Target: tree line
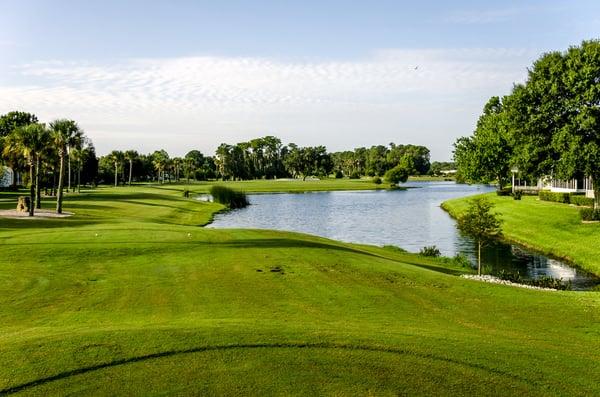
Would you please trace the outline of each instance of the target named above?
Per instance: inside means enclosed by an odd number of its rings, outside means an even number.
[[[454,145],[454,156],[460,178],[472,182],[484,182],[497,181],[500,189],[509,182],[512,171],[518,171],[522,179],[533,181],[548,176],[565,180],[587,177],[591,178],[594,187],[596,208],[600,208],[600,40],[589,40],[562,52],[556,51],[543,54],[529,70],[526,82],[514,85],[510,94],[503,97],[494,96],[487,102],[471,136],[459,138]]]
[[[432,171],[429,150],[424,146],[392,144],[358,148],[352,151],[328,152],[325,146],[310,146],[302,147],[292,143],[284,145],[278,137],[267,136],[240,143],[219,145],[214,156],[207,156],[198,150],[192,150],[182,157],[172,157],[164,150],[158,150],[148,154],[141,154],[134,150],[119,151],[115,150],[106,155],[97,157],[92,143],[75,121],[64,119],[55,120],[47,124],[41,123],[35,115],[27,112],[14,111],[0,116],[0,161],[21,175],[21,185],[30,185],[31,215],[34,207],[41,208],[42,192],[57,199],[57,212],[62,212],[63,192],[79,190],[81,185],[96,184],[130,185],[134,182],[153,182],[162,183],[183,180],[208,180],[212,179],[233,180],[322,177],[332,176],[353,178],[384,176],[393,183],[405,181],[408,175],[423,175]],[[18,180],[13,178],[13,189],[17,188]]]
[[[33,217],[34,209],[41,209],[41,198],[43,189],[56,197],[56,213],[62,213],[63,192],[66,184],[68,190],[79,188],[82,182],[86,182],[87,178],[93,179],[95,174],[96,157],[93,145],[75,121],[64,119],[56,119],[48,124],[40,123],[36,116],[30,113],[16,111],[0,116],[0,150],[2,161],[15,171],[26,173],[30,189],[29,215]],[[12,186],[16,187],[17,181],[14,177]]]
[[[333,175],[340,177],[359,178],[365,176],[384,176],[390,169],[400,166],[410,175],[423,175],[429,173],[431,168],[429,150],[424,146],[406,145],[374,146],[370,148],[358,148],[352,151],[329,153],[325,146],[311,146],[301,147],[293,143],[284,146],[279,138],[272,136],[266,136],[235,144],[221,143],[213,156],[205,156],[198,150],[192,150],[183,157],[170,157],[166,151],[160,150],[147,155],[139,154],[134,151],[115,151],[99,158],[99,182],[115,184],[148,181],[163,183],[168,181],[221,179],[226,180],[243,180],[262,179],[322,177]]]

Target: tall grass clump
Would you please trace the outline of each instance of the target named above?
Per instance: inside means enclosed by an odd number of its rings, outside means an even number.
[[[249,203],[249,202],[245,193],[240,191],[234,190],[230,188],[223,186],[216,185],[211,187],[210,193],[213,198],[214,202],[216,202],[227,206],[232,209],[236,209],[246,207]]]

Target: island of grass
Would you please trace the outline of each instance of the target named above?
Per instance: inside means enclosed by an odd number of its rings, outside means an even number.
[[[477,282],[457,277],[463,271],[440,261],[390,249],[343,243],[301,234],[269,231],[201,228],[222,205],[183,198],[182,186],[102,188],[66,197],[65,209],[76,214],[66,219],[25,220],[0,218],[0,394],[220,395],[367,395],[431,394],[442,395],[599,395],[597,364],[600,360],[600,296],[596,293],[535,291]],[[0,200],[0,208],[11,208],[14,203]],[[198,192],[209,188],[193,185]]]
[[[581,222],[578,208],[570,205],[539,200],[537,196],[523,196],[521,200],[515,200],[509,196],[499,196],[494,193],[487,193],[486,197],[495,204],[495,211],[501,214],[503,221],[503,234],[505,239],[522,245],[546,255],[564,259],[596,275],[600,275],[600,224],[586,224]],[[456,218],[462,215],[467,208],[471,198],[466,197],[446,201],[442,204],[443,208]]]

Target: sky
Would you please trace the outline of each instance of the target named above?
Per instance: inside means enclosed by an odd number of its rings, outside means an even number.
[[[0,0],[0,114],[16,109],[35,113],[43,123],[58,118],[75,119],[92,140],[99,155],[117,149],[135,149],[145,154],[161,148],[178,157],[195,148],[211,155],[221,142],[234,143],[269,134],[300,145],[326,145],[330,152],[387,143],[426,145],[431,150],[432,160],[446,161],[452,158],[452,144],[457,137],[470,135],[488,97],[508,94],[514,83],[523,82],[533,61],[546,51],[564,50],[587,39],[600,38],[600,1],[363,1],[101,1],[55,1]]]

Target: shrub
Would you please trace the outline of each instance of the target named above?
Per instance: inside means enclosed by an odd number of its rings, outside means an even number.
[[[504,189],[500,189],[496,190],[496,194],[499,196],[510,196],[512,194],[512,190],[510,189],[502,188]]]
[[[503,269],[496,275],[501,279],[516,283],[520,283],[524,281],[523,280],[519,272],[513,273],[507,271]]]
[[[551,192],[546,190],[542,190],[539,192],[539,196],[540,200],[547,201],[551,201],[561,203],[569,204],[571,195],[568,193]]]
[[[374,177],[372,181],[373,181],[373,183],[378,185],[382,184],[382,179],[380,177],[376,176],[377,177]]]
[[[237,191],[227,187],[218,185],[213,185],[210,190],[210,194],[212,195],[214,201],[221,204],[226,205],[230,208],[234,209],[238,208],[242,208],[248,205],[249,203],[247,199],[246,194],[240,191]]]
[[[584,206],[593,207],[594,203],[594,201],[592,198],[586,197],[582,195],[571,195],[570,198],[570,203],[579,206]]]
[[[582,208],[581,210],[580,208],[580,214],[583,222],[584,221],[600,221],[600,209],[586,208]]]
[[[357,172],[355,171],[351,173],[349,177],[351,179],[360,179],[360,174]]]
[[[421,249],[419,253],[419,255],[429,257],[440,257],[441,255],[441,251],[434,245],[432,246],[426,246]]]
[[[342,171],[338,170],[335,173],[335,177],[336,179],[340,179],[343,178],[343,174]]]
[[[523,193],[519,190],[515,190],[515,191],[512,195],[514,200],[521,200],[522,194]]]
[[[186,188],[183,192],[183,196],[186,198],[189,198],[190,194],[190,191],[187,189]]]
[[[560,290],[569,290],[572,288],[572,284],[570,280],[565,283],[560,277],[559,279],[549,276],[541,276],[536,279],[527,280],[526,284],[530,285],[543,288],[550,288]]]
[[[406,182],[409,175],[409,171],[402,165],[398,165],[391,169],[386,172],[384,177],[390,184],[395,185],[401,182]]]
[[[385,245],[381,248],[383,248],[387,250],[399,252],[404,253],[408,252],[406,250],[397,246],[391,245]]]
[[[452,258],[452,259],[455,264],[464,268],[470,268],[473,266],[472,265],[469,259],[465,254],[459,253]]]

